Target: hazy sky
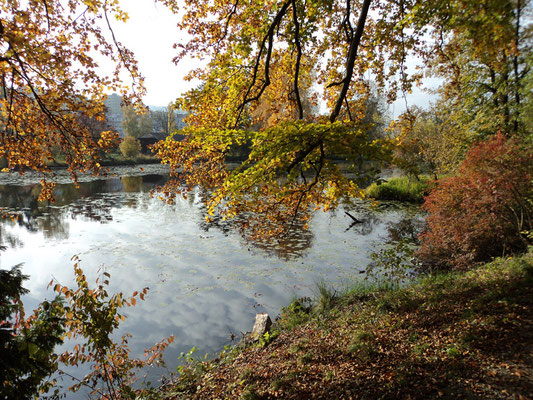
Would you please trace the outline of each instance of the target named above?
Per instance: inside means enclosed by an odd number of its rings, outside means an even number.
[[[126,24],[116,22],[113,27],[118,40],[135,53],[141,72],[145,77],[145,84],[147,88],[147,95],[144,100],[146,105],[165,106],[171,101],[173,101],[182,93],[195,85],[186,81],[183,78],[189,70],[198,65],[198,60],[194,64],[187,60],[183,61],[177,66],[172,63],[172,58],[177,54],[177,50],[173,49],[173,44],[183,38],[183,33],[179,32],[176,26],[178,17],[161,4],[155,4],[153,0],[122,0],[122,6],[128,13],[130,18]],[[407,98],[409,106],[415,105],[426,106],[432,97],[420,90],[416,90]],[[396,116],[405,109],[405,102],[403,98],[392,104],[389,111]],[[434,87],[437,83],[437,79],[426,80],[425,84]]]

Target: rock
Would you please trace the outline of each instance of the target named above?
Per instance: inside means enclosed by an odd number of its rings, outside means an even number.
[[[266,313],[260,313],[256,314],[255,321],[252,332],[250,336],[252,340],[256,341],[260,339],[265,333],[269,332],[272,322],[268,314]]]

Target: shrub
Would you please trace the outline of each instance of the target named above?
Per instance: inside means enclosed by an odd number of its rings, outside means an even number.
[[[56,356],[53,348],[58,344],[62,343],[63,327],[61,315],[62,304],[58,298],[50,302],[45,300],[31,317],[25,318],[23,306],[20,297],[28,292],[21,284],[28,278],[20,272],[19,265],[9,270],[0,270],[0,398],[21,399],[28,399],[35,398],[39,392],[46,392],[54,383],[45,381],[57,370]]]
[[[135,138],[131,136],[126,136],[119,146],[120,150],[124,157],[128,158],[132,158],[136,157],[139,153],[141,149],[141,145],[139,141]]]
[[[533,152],[531,146],[515,138],[507,139],[502,135],[498,134],[470,149],[455,176],[442,180],[426,199],[424,207],[429,213],[425,230],[421,235],[421,246],[416,255],[424,266],[438,269],[465,268],[471,264],[488,260],[495,256],[526,250],[529,239],[522,233],[532,229],[533,203]]]

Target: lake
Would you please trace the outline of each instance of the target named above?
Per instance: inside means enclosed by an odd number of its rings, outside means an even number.
[[[319,212],[312,218],[309,230],[297,229],[277,245],[246,242],[228,223],[224,225],[210,225],[205,222],[205,212],[197,193],[170,205],[150,196],[150,190],[168,180],[168,168],[160,165],[112,168],[106,178],[81,177],[79,190],[75,188],[65,171],[57,171],[56,201],[52,204],[37,203],[40,177],[35,174],[0,174],[0,206],[22,213],[17,220],[0,220],[0,245],[6,248],[0,252],[0,269],[22,264],[22,272],[30,277],[25,286],[31,292],[23,299],[28,312],[44,299],[54,297],[47,285],[53,279],[63,285],[73,285],[72,255],[78,255],[89,282],[93,284],[100,271],[111,273],[110,292],[130,293],[149,286],[148,296],[134,308],[125,309],[128,319],[121,324],[121,333],[130,332],[134,337],[129,341],[134,355],[141,356],[146,348],[173,333],[176,340],[164,355],[170,370],[174,370],[178,364],[177,356],[195,346],[201,354],[217,352],[231,342],[230,335],[251,330],[256,312],[267,312],[273,317],[295,297],[313,296],[317,283],[324,282],[339,289],[365,277],[363,272],[370,259],[370,254],[380,248],[388,238],[390,228],[411,220],[419,222],[423,219],[417,206],[408,206],[390,202],[373,206],[360,202],[327,213]],[[364,223],[354,225],[344,211],[348,211]]]

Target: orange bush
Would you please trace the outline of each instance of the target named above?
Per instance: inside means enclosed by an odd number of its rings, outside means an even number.
[[[516,138],[507,139],[502,134],[492,136],[488,141],[479,143],[470,149],[455,176],[442,180],[426,199],[424,207],[429,213],[425,230],[421,235],[421,246],[416,255],[426,269],[445,269],[456,268],[463,269],[475,263],[489,260],[493,257],[525,250],[528,244],[527,236],[522,233],[532,230],[533,204],[533,152],[531,146]]]

